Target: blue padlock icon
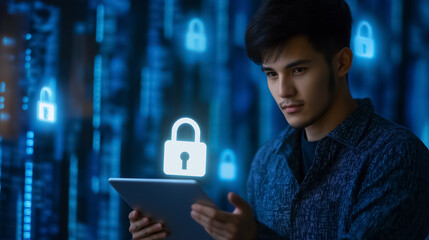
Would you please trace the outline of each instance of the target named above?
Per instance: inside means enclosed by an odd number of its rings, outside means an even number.
[[[221,152],[219,167],[219,178],[223,180],[234,180],[236,177],[236,156],[233,150],[229,149],[226,149]]]
[[[206,50],[207,42],[206,36],[205,33],[204,24],[201,19],[197,18],[193,18],[189,23],[188,27],[188,31],[186,35],[186,48],[189,50],[197,52],[202,52]]]
[[[362,21],[358,26],[357,35],[355,39],[355,51],[356,55],[361,57],[368,58],[372,58],[374,55],[374,43],[372,29],[371,25],[366,21]],[[362,33],[365,28],[367,32],[367,36],[365,38]]]
[[[51,123],[55,121],[56,109],[56,105],[53,100],[53,94],[50,88],[46,87],[43,87],[40,92],[40,99],[38,102],[38,115],[37,115],[39,120],[47,122],[51,122]]]

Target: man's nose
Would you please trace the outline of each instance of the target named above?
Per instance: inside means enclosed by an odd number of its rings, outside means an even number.
[[[279,97],[286,98],[288,98],[294,96],[296,93],[296,89],[294,85],[293,80],[288,78],[285,76],[280,76],[278,88]]]

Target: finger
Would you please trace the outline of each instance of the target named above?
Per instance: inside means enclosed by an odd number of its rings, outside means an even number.
[[[142,229],[150,224],[150,219],[148,217],[144,217],[136,221],[132,222],[131,222],[129,230],[132,233],[136,232]]]
[[[134,221],[137,220],[140,214],[137,210],[132,210],[134,211],[131,211],[129,215],[128,216],[128,217],[130,221]]]
[[[211,229],[204,227],[205,231],[216,240],[229,240],[233,238],[228,234],[229,233],[223,231],[219,229]]]
[[[222,235],[222,233],[215,231],[217,232],[210,232],[210,230],[206,228],[205,227],[206,232],[216,240],[227,240],[231,239],[231,238],[225,235]]]
[[[229,218],[230,213],[226,212],[207,206],[206,206],[199,204],[193,204],[191,207],[192,211],[194,211],[200,214],[202,214],[210,218],[213,218],[217,220],[226,222]]]
[[[243,199],[238,195],[232,192],[231,191],[228,195],[228,199],[231,204],[236,208],[233,213],[238,214],[244,214],[251,215],[252,213],[252,209],[250,205]]]
[[[222,222],[218,221],[203,214],[199,213],[195,211],[191,211],[191,217],[200,224],[204,226],[205,227],[209,227],[222,228],[223,226]]]
[[[141,230],[134,233],[133,232],[133,237],[140,238],[145,238],[151,236],[151,235],[159,232],[163,230],[164,230],[162,224],[160,223],[156,223],[149,226],[142,228]]]
[[[225,230],[227,226],[228,225],[224,223],[208,217],[204,215],[194,211],[191,211],[191,217],[205,229],[208,233],[214,237],[214,234],[218,236],[228,237],[225,233]]]
[[[153,234],[146,238],[143,239],[145,240],[153,240],[166,239],[168,235],[169,234],[165,231],[163,231]]]
[[[168,235],[167,231],[161,231],[157,232],[147,236],[144,235],[140,232],[133,234],[132,239],[135,240],[145,240],[160,239],[164,239],[168,237]]]

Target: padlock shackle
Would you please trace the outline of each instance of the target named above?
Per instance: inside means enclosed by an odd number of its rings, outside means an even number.
[[[48,95],[49,101],[53,101],[53,97],[52,90],[48,87],[43,87],[40,92],[40,100],[43,100],[44,93],[47,93]]]
[[[184,124],[188,124],[191,125],[194,130],[195,136],[195,142],[200,142],[200,129],[198,125],[193,119],[187,118],[186,117],[180,119],[175,122],[172,128],[172,141],[177,141],[177,132],[179,127]]]
[[[230,157],[230,161],[233,162],[237,161],[236,160],[236,157],[234,151],[230,149],[226,149],[222,151],[220,159],[222,164],[223,161],[226,161],[228,156]]]
[[[362,37],[361,32],[363,27],[366,27],[368,32],[368,36],[366,37],[370,38],[372,37],[372,33],[373,34],[371,25],[367,21],[363,21],[359,23],[358,28],[358,34],[357,32],[358,37]]]
[[[205,32],[204,25],[201,19],[197,18],[194,18],[190,20],[188,27],[188,32],[194,32],[195,28],[196,25],[199,29],[198,33],[203,33]]]

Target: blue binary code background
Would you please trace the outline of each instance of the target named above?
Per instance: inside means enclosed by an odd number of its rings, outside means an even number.
[[[269,93],[265,77],[258,66],[247,59],[244,42],[245,29],[260,2],[256,0],[60,0],[33,1],[0,0],[0,239],[129,239],[127,215],[131,210],[106,181],[110,177],[169,178],[163,172],[164,142],[171,139],[171,127],[180,117],[190,117],[197,122],[201,130],[201,141],[207,144],[207,174],[198,181],[221,209],[231,210],[225,195],[229,190],[246,197],[245,185],[251,160],[260,145],[286,126],[286,121]],[[353,16],[351,47],[354,52],[353,66],[349,76],[350,87],[354,98],[371,97],[377,113],[409,128],[429,147],[429,0],[382,0],[348,0]],[[193,128],[184,125],[178,133],[178,139],[190,141],[194,138]]]

